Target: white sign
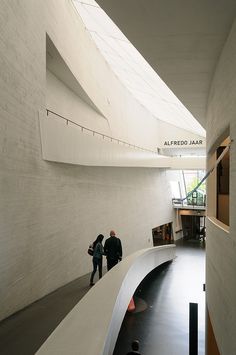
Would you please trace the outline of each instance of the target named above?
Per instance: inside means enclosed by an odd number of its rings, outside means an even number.
[[[177,147],[190,147],[188,146],[195,147],[201,147],[205,146],[205,141],[204,141],[200,139],[193,140],[189,139],[191,140],[168,140],[164,141],[164,145],[163,143],[164,148]]]

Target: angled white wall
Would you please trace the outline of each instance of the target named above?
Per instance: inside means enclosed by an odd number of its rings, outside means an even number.
[[[98,112],[74,91],[52,73],[51,71],[47,70],[46,75],[46,108],[72,121],[68,123],[50,111],[46,120],[46,111],[40,112],[41,137],[43,158],[47,160],[74,164],[100,166],[121,166],[175,168],[178,169],[205,169],[205,157],[192,158],[171,158],[157,155],[157,149],[152,153],[134,148],[129,148],[128,145],[119,144],[115,141],[111,142],[109,138],[104,139],[97,134],[93,135],[93,132],[86,130],[81,131],[81,128],[73,124],[72,122],[106,135],[111,136],[110,121]],[[205,145],[205,141],[202,137],[183,131],[178,128],[160,121],[155,121],[161,130],[156,131],[156,142],[158,142],[159,134],[168,139],[177,141],[177,143],[187,139],[195,142],[202,141],[201,147]],[[135,136],[139,120],[137,116],[137,123],[133,128],[131,135]],[[53,68],[53,60],[51,60],[50,67]],[[117,138],[118,134],[114,133],[114,138]],[[195,145],[191,148],[196,151]],[[55,63],[54,67],[59,66]],[[143,144],[142,148],[147,146]],[[173,148],[177,148],[176,144]]]
[[[154,150],[157,148],[159,141],[159,126],[158,122],[150,113],[146,108],[139,103],[119,80],[107,63],[95,44],[89,33],[86,29],[80,17],[70,1],[62,1],[51,0],[47,5],[46,20],[46,30],[48,35],[67,66],[96,107],[98,107],[103,116],[108,120],[110,135],[133,144]],[[92,126],[88,128],[95,129]]]
[[[74,122],[86,127],[91,128],[99,132],[103,132],[105,134],[110,134],[109,124],[108,120],[87,103],[76,93],[71,89],[51,72],[48,69],[46,72],[46,108],[67,118]],[[57,118],[55,115],[51,117]]]

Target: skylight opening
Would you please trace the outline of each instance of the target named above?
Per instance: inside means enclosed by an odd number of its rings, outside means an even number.
[[[199,123],[146,61],[133,45],[129,41],[119,29],[94,0],[72,0],[74,5],[86,28],[88,30],[96,45],[114,72],[122,83],[141,104],[157,119],[168,123],[201,136],[205,136],[205,131]]]

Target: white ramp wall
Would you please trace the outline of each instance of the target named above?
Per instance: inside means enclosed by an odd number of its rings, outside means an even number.
[[[38,351],[36,355],[72,355],[77,354],[100,355],[112,355],[121,325],[131,298],[139,284],[149,272],[158,266],[166,262],[173,260],[175,256],[175,245],[168,245],[159,247],[141,250],[129,256],[107,273],[83,298],[74,308],[60,324]]]

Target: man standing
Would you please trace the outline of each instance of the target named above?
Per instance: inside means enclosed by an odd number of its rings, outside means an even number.
[[[121,261],[122,259],[122,245],[120,239],[116,237],[116,235],[115,231],[111,230],[110,233],[110,237],[105,241],[104,250],[104,254],[106,255],[107,259],[107,269],[108,271],[118,263],[118,261]]]

